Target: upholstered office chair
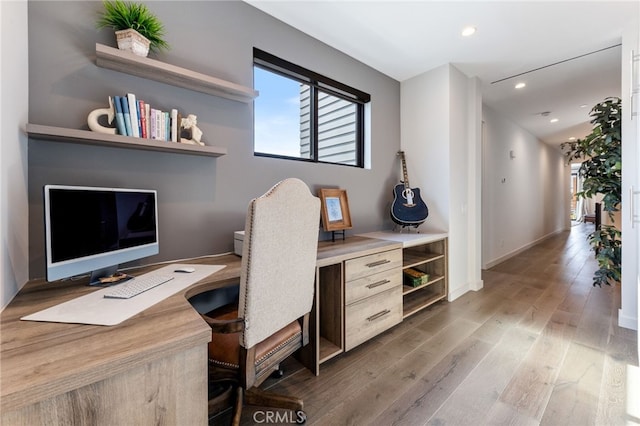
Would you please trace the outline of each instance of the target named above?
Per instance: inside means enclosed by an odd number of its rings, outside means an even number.
[[[209,358],[211,377],[223,380],[235,375],[239,383],[234,410],[234,425],[239,423],[243,400],[247,404],[298,410],[303,410],[303,402],[298,398],[271,394],[257,388],[272,373],[279,370],[279,363],[309,342],[309,315],[313,304],[320,207],[320,200],[312,195],[305,183],[298,179],[291,178],[281,181],[264,195],[250,202],[246,218],[240,278],[240,290],[238,306],[219,308],[203,316],[213,329],[212,340],[209,346]]]

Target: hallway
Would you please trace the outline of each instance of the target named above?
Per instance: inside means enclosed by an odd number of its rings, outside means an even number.
[[[625,413],[625,364],[637,365],[636,332],[617,327],[620,287],[593,287],[591,278],[597,266],[585,238],[593,224],[581,224],[554,236],[483,273],[484,289],[478,292],[470,292],[451,303],[442,302],[410,318],[391,330],[345,354],[322,365],[320,376],[316,377],[293,361],[288,362],[284,379],[269,382],[273,391],[303,397],[309,424],[326,425],[404,424],[463,425],[507,424],[528,425],[621,425],[631,420]],[[254,424],[255,407],[245,407],[242,424]]]

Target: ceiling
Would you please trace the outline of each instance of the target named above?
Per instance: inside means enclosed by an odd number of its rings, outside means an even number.
[[[244,0],[253,6],[399,81],[406,80],[449,62],[469,77],[478,77],[482,86],[483,102],[549,144],[558,144],[572,137],[583,137],[590,132],[589,109],[608,96],[621,96],[621,35],[625,24],[631,20],[639,21],[640,1],[429,1],[425,0],[401,1],[361,0],[357,1],[323,0],[318,1],[298,0],[283,1],[265,0]],[[478,29],[471,37],[462,37],[461,30],[470,25]],[[526,88],[515,90],[516,82],[526,82]],[[550,123],[551,118],[557,118],[558,122]]]

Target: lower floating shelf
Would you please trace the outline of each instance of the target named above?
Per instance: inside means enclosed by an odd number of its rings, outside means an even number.
[[[437,286],[433,287],[429,287],[425,288],[421,287],[421,292],[412,292],[410,298],[405,296],[403,304],[403,318],[405,318],[420,311],[420,310],[424,309],[438,301],[446,298],[446,294],[435,290]]]
[[[216,157],[226,155],[227,149],[220,147],[195,145],[141,138],[136,138],[128,136],[106,134],[91,131],[56,127],[33,124],[26,124],[26,133],[31,138],[46,141],[62,142],[122,148],[165,152],[181,154]]]

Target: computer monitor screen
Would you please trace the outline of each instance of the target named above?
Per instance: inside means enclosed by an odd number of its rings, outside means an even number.
[[[46,264],[47,282],[91,272],[91,284],[98,283],[100,278],[114,274],[119,264],[150,256],[159,253],[157,214],[157,192],[153,190],[52,185],[46,185],[44,189]]]

